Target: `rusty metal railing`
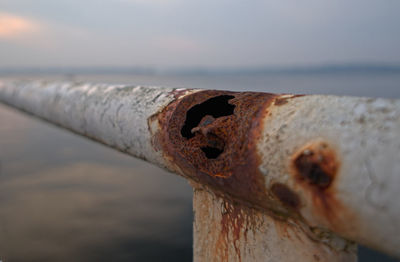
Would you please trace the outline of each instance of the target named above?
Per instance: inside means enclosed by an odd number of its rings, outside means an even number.
[[[305,96],[279,94],[107,85],[69,82],[38,82],[3,80],[0,84],[0,101],[121,151],[160,166],[189,180],[194,189],[194,261],[353,261],[357,259],[356,244],[357,242],[400,258],[400,199],[397,192],[400,182],[400,100],[309,95]]]

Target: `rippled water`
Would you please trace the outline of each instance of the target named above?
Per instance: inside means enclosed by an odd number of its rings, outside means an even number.
[[[7,261],[190,261],[192,257],[192,218],[191,189],[185,180],[139,160],[127,156],[4,106],[0,105],[0,260]],[[284,93],[310,93],[400,98],[400,74],[344,74],[250,75],[132,76],[126,75],[22,76],[26,78],[71,79],[100,82],[215,89],[244,90]],[[360,248],[360,261],[396,261],[364,248]]]

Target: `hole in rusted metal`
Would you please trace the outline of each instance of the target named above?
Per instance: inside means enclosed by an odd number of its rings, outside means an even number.
[[[232,115],[234,112],[235,105],[230,104],[227,102],[235,96],[227,95],[221,95],[209,99],[202,103],[194,106],[187,111],[186,118],[185,122],[181,130],[181,135],[187,139],[194,137],[195,135],[192,131],[192,129],[199,125],[202,119],[207,116],[211,116],[215,118]],[[204,123],[206,125],[210,123]]]
[[[218,157],[223,151],[223,148],[222,150],[217,148],[207,146],[205,147],[201,147],[200,149],[205,153],[206,157],[210,159],[214,159]]]
[[[262,133],[264,119],[267,115],[269,107],[277,95],[261,93],[245,92],[244,93],[212,90],[194,92],[170,103],[157,117],[161,128],[156,135],[155,146],[162,149],[165,156],[179,173],[193,180],[197,183],[210,186],[215,192],[223,192],[224,196],[233,196],[239,199],[245,199],[255,205],[264,206],[270,206],[265,187],[264,177],[260,172],[258,167],[260,162],[256,145]]]

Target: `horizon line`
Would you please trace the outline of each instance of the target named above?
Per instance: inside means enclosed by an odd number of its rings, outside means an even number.
[[[318,73],[320,74],[327,73],[374,73],[400,73],[400,63],[326,63],[322,64],[302,65],[276,66],[221,66],[217,67],[207,66],[196,66],[178,67],[134,66],[44,66],[18,66],[0,67],[0,75],[11,74],[138,74],[161,75],[178,75],[182,74],[187,75],[194,74],[198,75],[229,74],[300,74]]]

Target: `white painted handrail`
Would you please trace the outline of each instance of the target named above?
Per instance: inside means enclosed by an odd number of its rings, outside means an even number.
[[[400,185],[400,100],[309,95],[305,96],[258,93],[128,86],[64,82],[0,80],[0,101],[133,156],[144,159],[188,179],[194,187],[194,261],[300,261],[356,261],[356,243],[360,243],[400,258],[400,198],[398,192]]]

